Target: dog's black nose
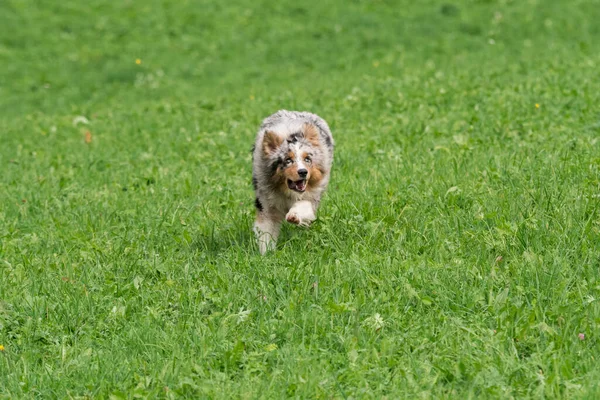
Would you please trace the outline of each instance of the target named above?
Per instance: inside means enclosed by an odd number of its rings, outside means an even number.
[[[308,171],[305,169],[299,169],[298,171],[298,175],[302,178],[306,178]]]

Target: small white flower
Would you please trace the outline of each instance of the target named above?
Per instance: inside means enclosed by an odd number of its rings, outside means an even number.
[[[385,323],[383,319],[379,313],[375,313],[374,315],[365,319],[362,326],[366,326],[376,331],[378,331],[382,328],[384,327]]]
[[[247,319],[251,312],[251,310],[244,310],[242,306],[238,312],[237,317],[237,323],[239,324],[247,320]]]
[[[76,125],[82,124],[86,125],[89,124],[89,120],[84,116],[78,116],[74,118],[72,123],[73,125],[74,126],[78,126]]]

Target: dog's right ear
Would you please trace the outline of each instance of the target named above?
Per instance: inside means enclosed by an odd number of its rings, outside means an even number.
[[[272,131],[266,131],[264,136],[263,143],[263,151],[265,155],[269,155],[278,149],[281,144],[282,144],[283,140],[279,135]]]

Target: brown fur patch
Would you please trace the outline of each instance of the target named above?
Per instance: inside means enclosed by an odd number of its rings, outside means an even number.
[[[324,173],[319,167],[315,166],[311,166],[309,169],[309,178],[307,184],[307,188],[310,189],[318,186],[323,178]]]
[[[303,129],[303,133],[306,140],[314,146],[318,147],[319,145],[320,147],[319,137],[319,133],[317,127],[311,124],[304,124]]]
[[[282,170],[280,166],[272,177],[271,176],[272,186],[276,188],[280,186],[286,186],[287,188],[286,178],[283,170]]]
[[[295,161],[295,153],[292,151],[288,151],[287,156],[293,161]]]
[[[281,137],[274,132],[270,131],[266,131],[264,136],[263,143],[263,150],[266,155],[268,155],[272,153],[279,148],[283,141]]]
[[[288,177],[287,176],[287,171],[289,168],[285,169],[281,164],[275,172],[271,177],[271,188],[282,193],[286,192],[288,189],[287,181]]]

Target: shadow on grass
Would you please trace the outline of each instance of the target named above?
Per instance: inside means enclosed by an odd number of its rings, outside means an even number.
[[[240,224],[228,224],[224,226],[219,226],[218,224],[214,224],[202,230],[194,240],[191,246],[192,250],[202,252],[208,255],[215,256],[227,251],[236,251],[251,252],[256,250],[254,240],[254,235],[250,226],[243,220]]]
[[[252,254],[258,254],[258,249],[254,233],[250,224],[243,222],[235,225],[231,224],[222,227],[215,224],[200,231],[196,238],[192,241],[191,250],[201,252],[209,256],[215,256],[223,254],[225,252],[246,252]],[[297,244],[301,245],[310,235],[309,229],[301,228],[283,223],[276,248],[280,249],[290,244]],[[314,230],[316,227],[310,227]]]

